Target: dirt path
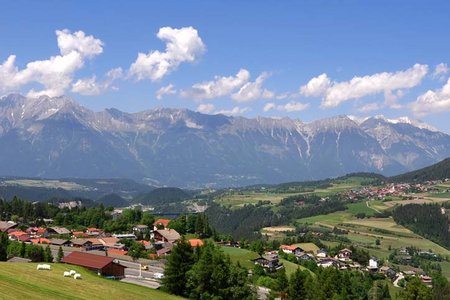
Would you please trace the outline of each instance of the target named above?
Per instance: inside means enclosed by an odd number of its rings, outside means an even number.
[[[369,201],[366,201],[366,204],[368,208],[373,210],[377,212],[377,213],[381,213],[382,212],[377,209],[369,206]]]

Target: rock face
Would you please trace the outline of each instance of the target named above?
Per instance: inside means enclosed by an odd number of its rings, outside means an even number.
[[[36,176],[49,178],[72,177],[97,178],[126,177],[158,184],[192,187],[210,185],[226,186],[259,183],[269,183],[326,178],[359,171],[374,172],[390,175],[429,165],[450,156],[450,136],[408,119],[390,120],[380,117],[373,117],[359,124],[345,115],[307,123],[287,118],[282,119],[229,117],[221,115],[208,115],[181,109],[162,108],[136,113],[128,113],[113,109],[97,112],[90,111],[67,97],[50,98],[42,97],[33,99],[13,94],[0,99],[0,175],[25,176]]]

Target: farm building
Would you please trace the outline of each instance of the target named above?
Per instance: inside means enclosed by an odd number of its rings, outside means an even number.
[[[126,267],[116,262],[114,258],[87,253],[74,251],[67,256],[63,258],[63,263],[65,263],[84,267],[90,270],[95,272],[100,275],[105,276],[124,277]]]
[[[154,240],[157,241],[168,242],[173,243],[180,239],[181,237],[180,235],[176,230],[172,229],[160,229],[162,230],[158,230],[154,231]]]

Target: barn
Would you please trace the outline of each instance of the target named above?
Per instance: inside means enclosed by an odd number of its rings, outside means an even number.
[[[69,264],[80,266],[84,267],[101,275],[106,276],[113,276],[117,278],[122,278],[125,274],[125,269],[126,267],[117,263],[113,257],[109,257],[91,254],[89,253],[75,251],[63,258],[62,262]]]

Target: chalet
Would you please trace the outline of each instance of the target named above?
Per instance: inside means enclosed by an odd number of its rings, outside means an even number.
[[[298,254],[302,253],[303,251],[304,250],[299,247],[294,245],[281,245],[280,248],[284,253],[297,255]]]
[[[70,247],[72,246],[72,242],[70,240],[66,239],[51,239],[50,241],[51,245],[60,246]]]
[[[153,224],[153,230],[155,231],[159,229],[167,229],[169,224],[171,220],[169,219],[157,219]]]
[[[342,249],[341,249],[338,254],[338,258],[341,259],[350,259],[351,255],[352,255],[352,251],[346,248]]]
[[[72,233],[72,237],[75,238],[88,238],[89,236],[86,232],[80,231],[75,231]]]
[[[95,272],[99,275],[108,276],[112,276],[116,278],[123,278],[125,274],[125,269],[126,267],[116,262],[115,258],[103,256],[82,252],[75,251],[70,253],[70,254],[63,258],[62,263],[70,264],[84,267],[90,270]]]
[[[144,225],[140,224],[142,225],[137,225],[133,227],[133,232],[137,232],[142,233],[146,232],[148,230],[148,226],[146,225]]]
[[[125,245],[121,243],[119,239],[115,237],[103,237],[97,240],[104,246],[105,249],[108,249],[108,251],[112,249],[121,250],[125,247]]]
[[[98,236],[103,233],[103,231],[99,229],[91,227],[88,227],[86,230],[86,234],[89,236]]]
[[[104,248],[103,244],[97,239],[73,239],[71,240],[73,247],[80,248],[84,249],[85,251],[98,250],[103,250]]]
[[[6,232],[10,229],[15,228],[17,225],[18,224],[11,221],[6,222],[4,221],[0,221],[0,232]]]
[[[369,265],[368,263],[367,269],[371,272],[377,272],[378,270],[378,261],[375,257],[371,257],[369,260]]]
[[[277,254],[267,253],[269,254],[265,254],[258,258],[253,260],[255,264],[259,264],[270,272],[274,272],[279,269],[283,267],[282,263],[280,263],[279,258]]]
[[[71,231],[66,228],[62,227],[48,227],[44,235],[46,237],[50,236],[51,235],[66,235],[64,234],[70,235],[71,233]]]
[[[39,237],[44,235],[46,231],[46,229],[45,228],[37,227],[31,227],[26,230],[26,231],[30,236],[34,238],[35,237]]]
[[[334,267],[339,265],[338,261],[336,259],[330,258],[324,258],[326,259],[322,259],[317,262],[317,266],[325,268],[330,267]]]
[[[309,253],[301,252],[297,254],[296,255],[297,259],[300,260],[307,260],[314,261],[315,259],[313,255]]]
[[[31,239],[31,242],[34,244],[46,244],[50,245],[51,243],[51,241],[49,239],[45,238],[34,238],[36,239]]]
[[[396,277],[396,273],[397,274],[395,270],[389,267],[385,266],[384,266],[379,269],[379,272],[383,274],[387,277],[391,279],[394,279]]]
[[[164,256],[170,254],[173,248],[173,244],[168,243],[167,245],[166,243],[166,246],[158,250],[157,251],[156,253],[158,257],[160,256]]]
[[[321,258],[325,258],[329,255],[328,254],[327,250],[323,249],[321,249],[316,252],[316,257]]]
[[[180,239],[181,237],[180,235],[176,230],[172,229],[160,229],[162,230],[158,230],[154,231],[154,240],[157,241],[168,242],[173,243]]]

